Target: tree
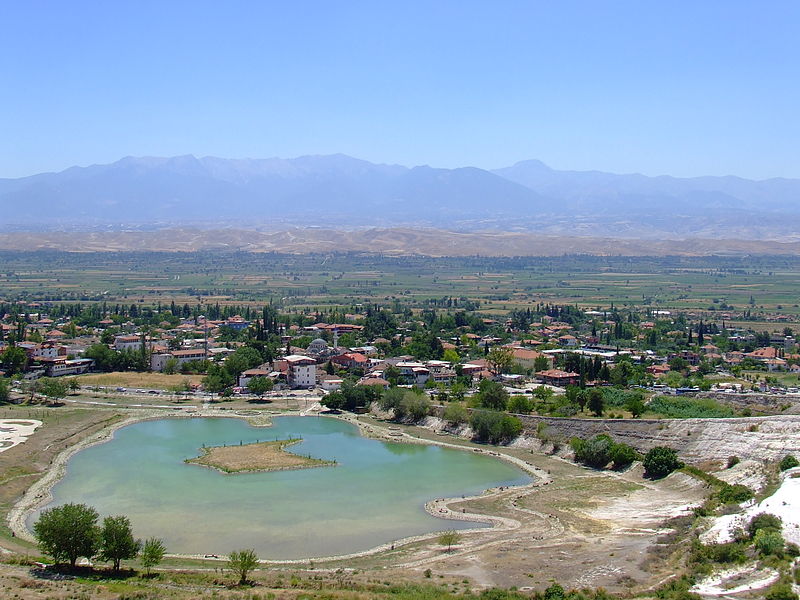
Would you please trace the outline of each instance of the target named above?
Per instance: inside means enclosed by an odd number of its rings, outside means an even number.
[[[798,600],[798,594],[794,592],[791,583],[778,582],[771,586],[767,591],[766,595],[764,596],[765,600]]]
[[[634,418],[638,418],[644,412],[645,408],[644,403],[640,394],[634,394],[627,398],[625,402],[625,408],[631,413]]]
[[[588,404],[589,410],[597,417],[602,417],[604,409],[605,403],[604,397],[602,391],[596,388],[589,391]]]
[[[10,381],[6,378],[0,377],[0,404],[9,402],[10,398]]]
[[[488,354],[486,358],[487,365],[491,371],[497,374],[504,373],[511,369],[514,362],[514,358],[513,351],[507,348],[493,348]]]
[[[656,446],[648,451],[643,460],[643,465],[647,476],[654,478],[661,478],[666,476],[675,470],[682,467],[683,463],[678,459],[676,451],[670,448],[661,446]]]
[[[52,401],[55,401],[67,395],[68,388],[66,383],[60,379],[45,377],[40,379],[38,390],[39,393],[45,396]]]
[[[166,548],[161,540],[157,538],[150,538],[146,540],[142,546],[141,555],[141,565],[147,569],[147,574],[150,575],[150,569],[160,564],[166,552]]]
[[[448,554],[451,550],[452,546],[456,544],[460,541],[461,537],[455,530],[449,530],[440,534],[438,538],[438,543],[443,546],[447,546],[447,550]]]
[[[508,400],[507,407],[508,412],[519,414],[529,414],[533,409],[533,402],[527,397],[523,395],[514,395]]]
[[[260,365],[263,361],[261,354],[255,348],[244,346],[239,348],[225,359],[224,364],[225,370],[230,374],[231,378],[235,380],[242,372]]]
[[[450,348],[444,350],[443,355],[443,360],[454,364],[460,362],[460,357],[456,351]]]
[[[130,521],[126,516],[109,516],[104,519],[100,532],[100,546],[99,559],[113,562],[113,571],[119,571],[121,560],[135,558],[138,554],[141,547],[141,541],[134,539]]]
[[[265,393],[271,390],[273,386],[272,380],[266,377],[258,376],[260,377],[255,377],[249,380],[247,388],[253,393],[261,397]]]
[[[21,348],[13,345],[6,347],[5,351],[0,354],[0,368],[10,375],[23,372],[27,363],[27,353]]]
[[[537,357],[534,361],[534,371],[537,372],[543,371],[549,369],[549,360],[547,356],[543,355]]]
[[[240,576],[239,585],[244,585],[247,580],[247,575],[258,566],[258,558],[254,549],[246,549],[231,552],[229,556],[228,567],[230,569]]]
[[[481,406],[487,408],[495,410],[505,410],[509,396],[504,387],[499,383],[484,378],[480,383],[479,388],[478,399]]]
[[[71,503],[43,511],[33,527],[34,533],[42,552],[53,557],[56,562],[67,561],[73,569],[79,557],[92,558],[97,553],[99,533],[97,525],[98,513],[92,508],[84,504],[77,504]]]

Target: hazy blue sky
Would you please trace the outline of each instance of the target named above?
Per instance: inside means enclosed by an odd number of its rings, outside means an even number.
[[[556,168],[680,175],[733,174],[757,178],[800,175],[800,1],[530,1],[255,1],[0,1],[0,176],[13,177],[70,166],[113,161],[125,155],[214,155],[226,157],[284,157],[341,152],[376,162],[493,168],[536,157]]]

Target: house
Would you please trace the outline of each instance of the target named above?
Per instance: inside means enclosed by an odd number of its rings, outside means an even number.
[[[347,369],[359,368],[365,368],[369,363],[368,358],[362,354],[357,352],[348,352],[334,357],[329,360],[335,364]]]
[[[329,392],[336,391],[340,389],[344,381],[344,380],[338,377],[330,375],[325,375],[321,377],[319,384],[324,391]]]
[[[574,348],[579,346],[579,340],[574,336],[570,335],[562,335],[557,338],[559,345],[564,346],[570,348]]]
[[[430,370],[421,363],[417,362],[397,362],[396,367],[400,373],[400,377],[406,384],[415,385],[424,385],[430,377]]]
[[[258,367],[258,368],[248,369],[240,374],[238,381],[238,385],[243,388],[247,388],[249,383],[253,378],[258,377],[269,377],[270,371],[266,369]]]
[[[362,386],[380,386],[384,389],[388,389],[390,385],[388,381],[382,378],[378,377],[363,377],[358,381],[357,385]]]
[[[578,385],[580,381],[580,375],[576,373],[563,371],[558,369],[550,369],[537,373],[537,375],[544,384],[561,387],[565,387],[569,385]]]

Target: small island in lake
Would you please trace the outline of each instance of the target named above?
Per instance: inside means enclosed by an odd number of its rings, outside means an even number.
[[[210,467],[225,473],[265,472],[270,471],[300,469],[334,465],[336,461],[330,461],[303,456],[291,453],[285,450],[288,446],[299,443],[302,439],[290,439],[286,440],[267,441],[240,445],[202,447],[203,455],[198,457],[186,460],[185,462]]]

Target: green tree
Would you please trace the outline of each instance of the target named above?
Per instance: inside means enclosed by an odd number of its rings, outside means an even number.
[[[639,456],[637,452],[630,446],[626,444],[618,443],[614,445],[611,451],[610,457],[613,464],[613,469],[618,470],[622,469],[633,463]]]
[[[141,551],[141,564],[147,570],[147,574],[149,575],[152,567],[158,566],[163,559],[166,552],[166,549],[161,539],[155,538],[149,538],[143,543]]]
[[[438,538],[438,543],[443,546],[447,546],[447,552],[449,553],[453,545],[458,544],[461,538],[460,534],[454,530],[449,530],[440,534]]]
[[[239,585],[244,585],[247,581],[248,574],[258,567],[258,558],[254,549],[246,549],[231,552],[229,556],[228,568],[239,575]]]
[[[496,374],[505,373],[509,371],[514,363],[514,358],[513,351],[507,348],[498,347],[491,350],[486,357],[487,367]]]
[[[537,357],[534,361],[534,371],[537,372],[543,371],[548,369],[550,364],[547,356],[543,355]]]
[[[99,535],[100,547],[99,558],[104,561],[113,563],[113,571],[119,571],[121,561],[135,558],[138,554],[141,547],[141,541],[134,539],[130,521],[126,516],[109,516],[104,519]]]
[[[6,348],[0,355],[0,368],[10,375],[23,372],[27,364],[27,354],[22,348],[12,345]]]
[[[628,397],[625,402],[625,408],[631,413],[634,418],[639,418],[645,409],[645,406],[641,394],[635,394]]]
[[[72,503],[44,510],[34,524],[33,529],[41,551],[53,557],[56,562],[68,562],[73,569],[79,557],[85,557],[90,559],[96,555],[99,543],[99,533],[97,525],[98,515],[95,509],[83,504]]]
[[[678,459],[677,452],[671,448],[660,446],[656,446],[648,451],[643,460],[643,464],[646,476],[654,478],[661,478],[667,476],[675,470],[682,467],[683,463]]]
[[[456,403],[447,405],[443,412],[443,419],[450,424],[455,426],[460,425],[469,421],[469,413],[467,409],[461,405]]]
[[[265,393],[273,388],[273,381],[269,378],[260,376],[249,379],[248,386],[249,391],[261,397]]]
[[[524,395],[514,395],[509,398],[507,405],[507,411],[511,413],[522,414],[529,414],[533,409],[533,401]]]
[[[236,379],[242,372],[260,365],[263,361],[261,354],[254,348],[246,346],[242,346],[224,360],[224,368],[230,375],[232,379]]]
[[[604,397],[602,392],[600,389],[594,388],[589,393],[588,402],[587,402],[589,410],[597,417],[602,417],[604,411],[605,403]]]
[[[444,350],[443,355],[443,360],[454,364],[458,363],[460,361],[460,357],[456,351],[450,348]]]
[[[480,382],[479,386],[478,401],[480,406],[494,410],[505,410],[509,396],[504,387],[500,383],[485,379]]]
[[[0,404],[8,403],[10,400],[10,392],[11,388],[9,379],[0,376]]]
[[[55,401],[66,396],[68,389],[67,385],[63,380],[54,378],[45,377],[40,379],[37,392],[45,396],[51,401]]]

